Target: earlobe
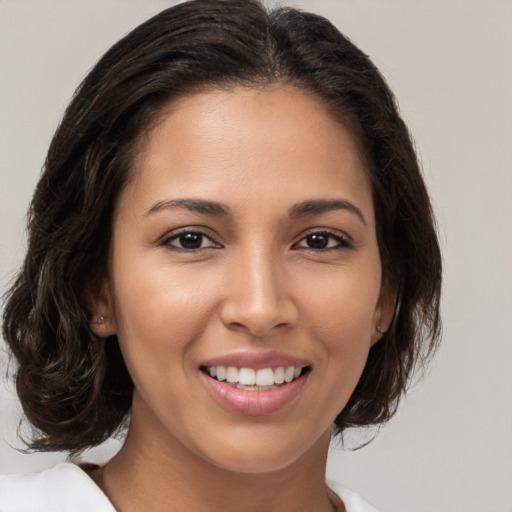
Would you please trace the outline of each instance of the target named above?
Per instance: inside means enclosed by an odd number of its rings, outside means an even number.
[[[117,326],[111,299],[111,294],[107,283],[96,283],[91,285],[88,293],[92,316],[90,323],[91,330],[98,336],[102,338],[106,338],[117,333]]]
[[[382,329],[380,325],[377,325],[374,332],[372,333],[371,346],[375,345],[386,333],[386,330]]]
[[[397,296],[396,287],[391,285],[388,281],[382,284],[381,290],[375,311],[374,322],[371,338],[371,344],[372,346],[380,340],[386,333],[388,331],[394,316]]]
[[[103,316],[94,316],[90,323],[90,327],[93,332],[98,336],[102,338],[106,338],[116,334],[117,330],[115,325],[115,321],[109,318],[108,319]]]

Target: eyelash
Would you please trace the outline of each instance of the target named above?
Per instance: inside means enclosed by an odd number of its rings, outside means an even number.
[[[221,247],[213,241],[211,236],[203,231],[196,229],[183,229],[183,230],[173,234],[167,237],[162,240],[161,245],[169,247],[174,250],[182,251],[187,252],[194,252],[202,250],[217,248]],[[205,247],[190,248],[173,246],[171,242],[179,239],[186,235],[199,235],[201,238],[201,244],[205,238],[210,241],[212,245]]]
[[[162,240],[161,245],[166,246],[174,250],[186,252],[194,252],[203,250],[220,248],[222,247],[213,241],[211,236],[203,231],[196,229],[185,229],[167,237]],[[292,249],[304,249],[319,252],[348,249],[353,248],[353,244],[347,237],[340,234],[337,234],[324,230],[312,231],[305,235],[296,243],[292,247]],[[212,244],[205,247],[177,247],[171,243],[187,235],[199,235],[201,246],[205,238]],[[322,237],[327,240],[327,247],[302,247],[299,245],[310,237]],[[329,247],[331,240],[335,240],[335,245]]]
[[[323,230],[318,231],[312,231],[308,233],[299,240],[293,247],[298,247],[300,243],[306,240],[310,237],[317,236],[327,238],[328,240],[327,244],[330,243],[329,239],[334,239],[337,245],[318,248],[310,247],[300,247],[308,250],[322,252],[334,250],[353,249],[353,244],[348,237],[338,233],[334,233],[329,231]]]

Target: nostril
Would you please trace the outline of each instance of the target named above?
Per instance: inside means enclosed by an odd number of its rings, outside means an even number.
[[[295,324],[298,317],[298,313],[294,304],[289,299],[278,302],[259,300],[248,301],[241,297],[233,296],[224,301],[219,312],[221,321],[226,327],[230,329],[248,333],[255,337],[260,338],[264,337],[273,332],[280,332],[286,328]]]
[[[232,329],[246,332],[250,334],[256,338],[262,338],[268,335],[272,331],[278,328],[280,329],[285,327],[289,324],[286,322],[281,322],[272,326],[272,322],[259,323],[252,321],[248,321],[247,323],[239,322],[229,322],[228,327]]]

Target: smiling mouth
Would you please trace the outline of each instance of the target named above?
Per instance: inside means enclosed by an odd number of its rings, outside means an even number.
[[[310,366],[295,367],[295,366],[256,369],[244,367],[239,368],[232,366],[219,366],[201,366],[200,370],[213,379],[239,389],[253,391],[262,391],[275,389],[295,381],[300,378],[311,370]]]

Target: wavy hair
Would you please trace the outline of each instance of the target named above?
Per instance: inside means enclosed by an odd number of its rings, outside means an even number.
[[[349,427],[377,425],[392,417],[417,365],[426,361],[436,348],[440,332],[441,261],[433,213],[409,132],[400,116],[393,94],[371,60],[323,17],[287,7],[267,11],[257,0],[192,0],[167,9],[137,27],[107,51],[78,88],[52,140],[42,173],[28,212],[28,252],[16,280],[6,295],[2,333],[17,361],[16,388],[26,417],[35,428],[30,447],[35,450],[66,450],[75,453],[102,442],[124,425],[130,411],[133,387],[115,336],[106,341],[93,334],[87,292],[92,283],[108,278],[107,257],[111,241],[112,215],[118,196],[128,182],[141,134],[153,123],[169,100],[208,88],[288,84],[318,98],[358,138],[372,183],[383,276],[396,290],[396,308],[391,326],[381,340],[371,348],[363,374],[350,400],[334,421],[337,434]]]

